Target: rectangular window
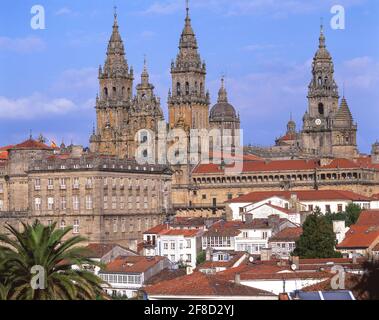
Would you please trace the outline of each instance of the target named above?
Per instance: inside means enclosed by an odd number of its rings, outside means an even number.
[[[77,219],[74,220],[73,229],[73,233],[75,234],[79,234],[80,227],[79,224],[79,220]]]
[[[50,178],[48,180],[48,188],[49,190],[53,190],[54,188],[54,180]]]
[[[91,195],[87,195],[86,198],[86,209],[88,210],[92,210],[93,208],[93,204],[92,197]]]
[[[103,197],[104,209],[108,209],[108,197],[106,196]]]
[[[343,212],[343,205],[342,204],[338,204],[338,212]]]
[[[4,184],[0,183],[0,193],[3,193],[4,192],[3,185]]]
[[[171,262],[174,262],[175,260],[175,255],[171,255],[171,259],[170,257]]]
[[[122,218],[121,221],[121,232],[124,233],[126,232],[126,218]]]
[[[136,209],[140,209],[140,196],[137,196],[136,199]]]
[[[171,250],[175,250],[175,242],[171,242]]]
[[[61,210],[66,210],[67,208],[67,206],[66,197],[61,197]]]
[[[262,239],[264,239],[264,240],[268,238],[268,232],[262,232]]]
[[[118,232],[118,219],[113,219],[113,232],[116,233]]]
[[[330,205],[326,205],[325,208],[325,212],[327,213],[331,213],[331,206]]]
[[[50,197],[48,197],[48,210],[50,211],[54,210],[54,198]]]
[[[86,184],[87,188],[92,188],[93,182],[92,178],[87,178],[86,180]]]
[[[168,242],[164,242],[163,245],[164,250],[168,250]]]
[[[66,188],[66,179],[64,178],[60,178],[60,188],[63,190],[67,189]]]
[[[120,199],[120,209],[124,209],[125,206],[124,202],[124,198],[125,200],[124,196],[121,196]]]
[[[106,178],[104,178],[103,183],[104,186],[108,186],[108,179]]]
[[[40,190],[41,188],[41,180],[39,179],[35,179],[35,190]]]
[[[144,196],[144,209],[148,209],[148,197],[146,196]]]
[[[0,211],[3,211],[4,209],[4,204],[3,200],[0,200]]]
[[[190,262],[191,262],[191,257],[192,259],[191,254],[187,254],[187,260],[185,261]]]
[[[190,239],[186,239],[186,248],[191,248],[191,240]]]
[[[312,205],[308,205],[308,211],[313,212],[314,208],[314,206]]]
[[[41,198],[35,198],[35,210],[37,211],[41,211]]]
[[[79,189],[79,178],[74,178],[73,185],[73,189]]]
[[[128,201],[128,209],[130,209],[130,211],[133,207],[132,198],[129,194]]]
[[[73,210],[74,210],[78,211],[80,208],[79,196],[73,196]]]
[[[115,209],[117,209],[117,198],[118,197],[114,196],[112,198],[112,207],[113,211]]]

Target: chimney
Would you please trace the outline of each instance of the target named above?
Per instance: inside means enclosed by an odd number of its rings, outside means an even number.
[[[235,276],[235,282],[234,280],[235,284],[240,285],[241,283],[241,278],[239,273],[236,273]]]
[[[278,225],[280,221],[280,216],[278,215],[272,215],[268,216],[268,225],[271,227]]]
[[[186,274],[189,275],[193,274],[193,268],[191,266],[187,266],[186,269]]]
[[[211,261],[212,259],[212,248],[208,247],[206,250],[206,261]]]
[[[296,266],[296,270],[299,270],[299,256],[293,256],[292,259],[292,264]]]
[[[245,216],[245,222],[247,223],[251,223],[253,220],[253,215],[248,213],[248,214],[243,215]]]
[[[262,248],[261,251],[261,256],[260,254],[261,261],[270,261],[272,256],[272,249],[270,248]]]

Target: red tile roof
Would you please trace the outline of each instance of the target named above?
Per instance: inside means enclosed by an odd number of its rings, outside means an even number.
[[[194,272],[193,274],[166,281],[150,286],[144,288],[148,295],[177,296],[251,296],[257,297],[274,296],[274,294],[258,289],[234,283],[220,278],[216,275],[207,275],[201,272]]]
[[[16,149],[15,150],[21,149],[34,150],[52,150],[54,149],[49,146],[48,146],[45,144],[32,139],[30,139],[11,147],[10,150]]]
[[[141,273],[145,272],[152,267],[158,263],[167,258],[156,256],[157,257],[134,256],[120,256],[111,262],[106,265],[105,269],[100,272],[105,273],[109,272],[112,273]]]
[[[372,163],[371,157],[362,157],[352,160],[340,158],[334,159],[327,165],[321,166],[319,160],[315,159],[311,160],[292,160],[258,161],[244,161],[242,172],[246,173],[251,172],[291,171],[298,170],[313,170],[317,168],[328,169],[345,169],[370,168],[379,169],[379,164]],[[220,168],[220,164],[199,164],[193,171],[194,174],[219,174],[224,172],[224,170]],[[231,165],[232,168],[235,165]]]
[[[360,225],[375,226],[373,225],[379,226],[379,210],[364,210],[366,211],[362,211],[357,222],[356,221],[356,225]]]
[[[172,236],[179,236],[190,237],[194,237],[198,235],[200,235],[201,231],[197,229],[170,229],[168,230],[162,230],[160,233],[159,231],[159,235]]]
[[[366,249],[372,246],[375,246],[379,241],[379,225],[375,226],[365,225],[353,225],[350,229],[345,235],[344,240],[339,244],[337,246],[338,249],[346,249],[350,248],[361,249]]]
[[[117,246],[129,251],[132,253],[136,254],[137,253],[133,251],[127,248],[126,248],[114,243],[92,243],[85,247],[85,248],[87,252],[86,256],[90,258],[101,258],[108,253]]]
[[[276,161],[244,161],[242,172],[255,172],[278,171],[306,170],[315,169],[318,165],[318,161],[314,160],[280,160]],[[219,164],[214,164],[200,164],[194,169],[193,174],[203,174],[210,173],[208,174],[217,173],[223,173],[225,170],[221,169]],[[230,165],[225,166],[234,167],[234,164]]]
[[[287,134],[279,138],[278,141],[289,141],[296,140],[297,138],[297,137],[296,133],[287,133]]]
[[[152,285],[160,283],[164,281],[172,280],[176,278],[181,277],[186,275],[186,269],[180,268],[182,269],[170,269],[166,268],[154,276],[149,279],[149,280],[145,282],[145,285]]]
[[[208,231],[203,234],[203,237],[219,236],[220,237],[231,237],[239,235],[241,233],[240,230],[244,223],[241,221],[221,221],[217,223],[216,223],[210,227]]]
[[[279,232],[277,234],[270,238],[269,242],[274,242],[278,241],[282,242],[287,241],[292,241],[290,242],[296,241],[299,239],[303,232],[303,229],[300,227],[294,227],[292,228],[286,228]]]
[[[262,201],[271,197],[275,196],[289,200],[291,199],[291,195],[296,195],[299,201],[326,200],[340,200],[363,201],[372,201],[372,198],[349,191],[339,190],[302,190],[298,191],[295,190],[291,191],[262,191],[252,192],[248,194],[235,198],[226,202],[231,203],[252,203]]]
[[[211,269],[223,267],[224,268],[230,268],[240,260],[243,256],[247,257],[247,256],[246,252],[234,252],[229,254],[232,255],[231,259],[228,261],[206,261],[201,264],[197,265],[197,270],[206,269]]]
[[[8,152],[6,151],[1,151],[0,154],[0,160],[8,160]]]
[[[289,265],[280,266],[276,263],[278,262],[270,261],[267,263],[263,263],[261,262],[245,264],[218,273],[219,276],[228,280],[233,280],[236,274],[240,274],[241,280],[266,280],[309,279],[318,279],[329,278],[332,274],[325,272],[321,272],[313,270],[311,271],[298,272],[294,272],[290,270]]]
[[[169,229],[169,225],[167,224],[161,224],[159,225],[158,225],[144,232],[144,234],[159,234],[161,231]]]

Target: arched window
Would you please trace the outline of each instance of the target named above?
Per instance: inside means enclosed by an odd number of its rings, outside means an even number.
[[[177,95],[180,96],[181,94],[181,86],[179,82],[178,82],[176,86]]]
[[[204,92],[204,88],[203,83],[200,83],[200,93],[202,96]]]
[[[319,103],[318,107],[318,111],[320,115],[324,115],[324,105],[321,103]]]
[[[104,97],[107,98],[108,96],[108,89],[106,86],[104,89]]]
[[[195,94],[199,93],[198,92],[198,83],[196,80],[195,85]]]
[[[131,90],[129,87],[127,90],[128,98],[130,98],[131,94]]]
[[[320,76],[318,79],[318,83],[321,87],[322,83],[322,79]]]
[[[186,82],[186,89],[185,87],[186,91],[186,95],[189,95],[190,93],[190,89],[189,82]]]
[[[113,92],[113,96],[116,96],[117,91],[116,87],[114,87],[112,88]]]
[[[122,87],[122,95],[124,98],[125,92],[125,87]]]

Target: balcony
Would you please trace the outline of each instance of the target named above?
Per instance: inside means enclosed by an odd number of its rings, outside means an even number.
[[[47,190],[54,190],[54,186],[52,185],[48,185],[47,188]]]
[[[79,184],[74,184],[73,186],[73,190],[79,190],[80,187]]]
[[[65,185],[61,185],[60,188],[60,190],[67,190],[67,186]]]
[[[34,188],[35,191],[40,191],[41,190],[41,186],[39,185],[35,185]]]
[[[90,189],[94,188],[93,187],[93,184],[86,184],[85,187],[87,190]]]

